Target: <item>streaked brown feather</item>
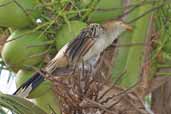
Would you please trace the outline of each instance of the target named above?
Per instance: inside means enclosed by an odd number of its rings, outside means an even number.
[[[96,38],[98,38],[99,33],[97,33],[97,29],[99,29],[99,27],[102,27],[98,24],[93,24],[88,27],[84,29],[83,30],[80,34],[80,35],[77,36],[76,39],[73,40],[68,46],[68,48],[67,48],[65,53],[68,57],[71,64],[73,63],[77,63],[80,62],[80,61],[82,58],[89,50],[94,44],[96,42]]]
[[[93,46],[96,41],[96,40],[99,36],[98,30],[102,28],[101,27],[99,24],[92,24],[87,27],[88,28],[83,29],[81,33],[71,42],[70,43],[65,45],[58,53],[55,58],[50,61],[46,68],[46,72],[47,71],[50,73],[52,73],[55,69],[63,67],[66,67],[68,65],[74,65],[81,61],[83,57],[89,50]]]
[[[94,44],[94,41],[91,41],[95,39],[90,38],[88,39],[87,40],[84,46],[85,47],[82,47],[79,53],[78,59],[80,60],[82,56],[83,57],[85,55]]]

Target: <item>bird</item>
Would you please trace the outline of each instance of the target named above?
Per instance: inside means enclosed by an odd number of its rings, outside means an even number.
[[[125,31],[132,31],[132,27],[124,22],[119,20],[109,20],[101,24],[95,23],[93,23],[89,24],[86,28],[82,29],[79,35],[74,39],[66,44],[61,48],[53,59],[45,66],[43,70],[43,74],[48,75],[52,75],[53,77],[53,72],[57,69],[69,67],[73,66],[73,67],[82,63],[83,62],[86,64],[91,64],[93,65],[100,56],[100,55],[107,47],[111,45],[113,41],[119,38],[119,35]],[[20,86],[20,87],[12,94],[20,97],[27,98],[31,92],[45,80],[44,76],[39,72],[37,72],[27,81]]]

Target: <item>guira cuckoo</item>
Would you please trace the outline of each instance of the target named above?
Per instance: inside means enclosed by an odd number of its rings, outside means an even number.
[[[101,24],[94,23],[83,29],[77,37],[73,40],[65,45],[61,48],[53,59],[45,66],[44,71],[45,75],[52,74],[57,69],[67,67],[71,67],[77,65],[79,65],[82,61],[86,64],[94,64],[100,55],[107,47],[111,45],[113,41],[117,39],[120,34],[126,30],[131,31],[132,29],[130,26],[121,21],[110,20],[105,22]],[[37,71],[30,79],[20,86],[17,90],[13,95],[16,95],[22,97],[27,97],[31,91],[35,89],[38,85],[45,80],[43,76],[38,72]]]

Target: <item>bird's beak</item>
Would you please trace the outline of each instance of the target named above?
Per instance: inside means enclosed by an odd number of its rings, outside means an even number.
[[[123,24],[123,26],[126,30],[130,32],[134,30],[133,29],[130,25],[126,24]]]

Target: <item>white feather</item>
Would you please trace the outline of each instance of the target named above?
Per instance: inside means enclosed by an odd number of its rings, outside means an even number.
[[[122,30],[117,30],[119,31],[116,31],[112,33],[108,33],[104,32],[103,34],[100,34],[92,48],[91,48],[83,58],[84,61],[88,61],[93,60],[92,62],[95,63],[97,62],[95,61],[94,61],[95,56],[97,61],[99,56],[100,58],[100,55],[107,47],[111,45],[114,40],[122,33]],[[91,65],[91,61],[90,63]]]
[[[29,86],[20,90],[16,95],[19,97],[24,98],[28,97],[30,93],[32,90],[32,84],[29,85]]]

